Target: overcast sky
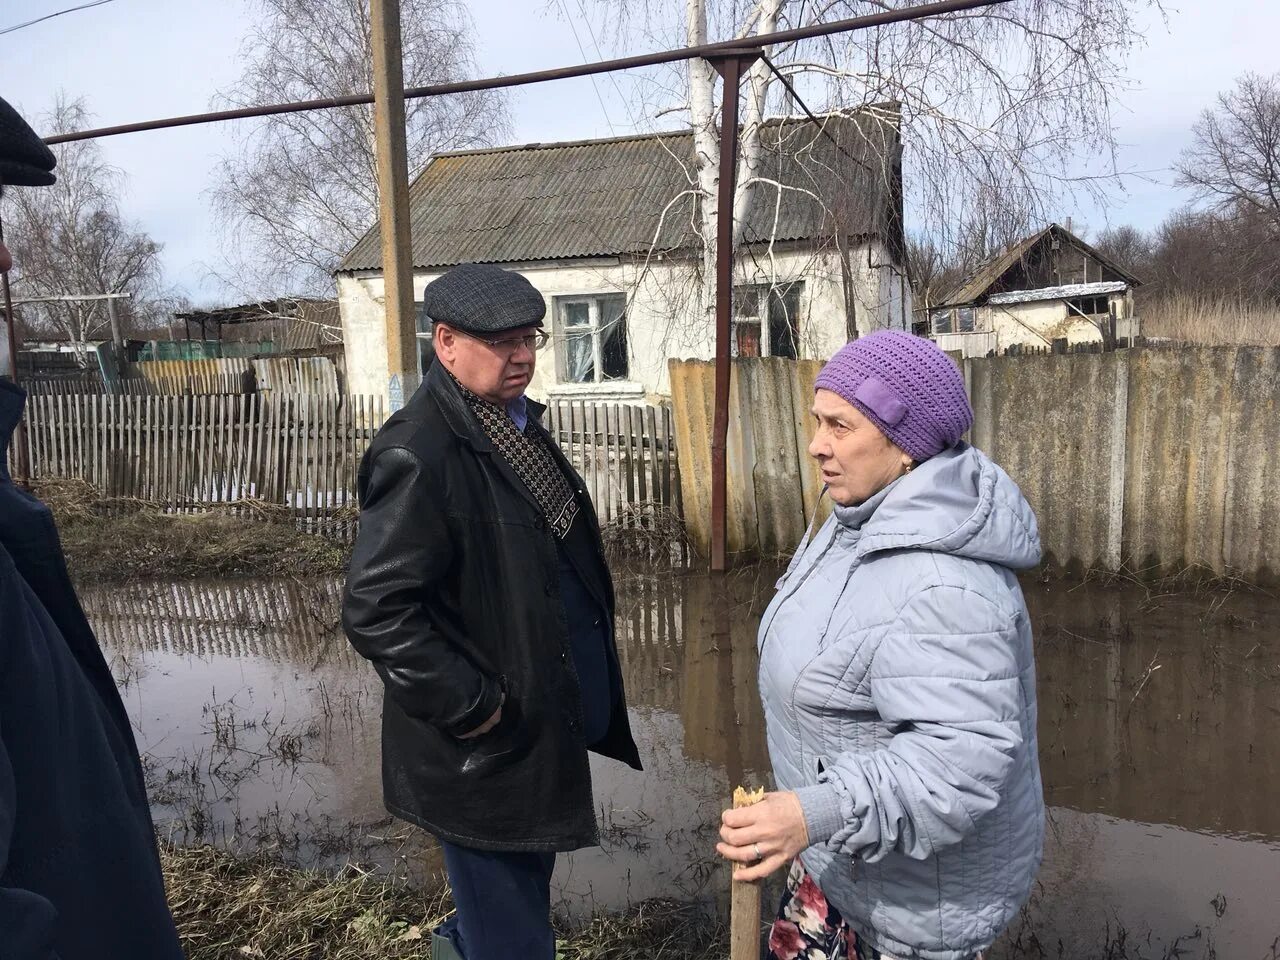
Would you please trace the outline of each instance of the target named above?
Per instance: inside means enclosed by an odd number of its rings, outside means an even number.
[[[48,109],[57,91],[85,97],[100,126],[206,110],[215,92],[231,85],[238,78],[237,54],[246,30],[245,0],[114,0],[102,6],[63,16],[0,37],[0,93],[29,117]],[[1250,0],[1179,0],[1167,7],[1168,23],[1152,13],[1146,25],[1147,44],[1131,58],[1132,89],[1122,92],[1118,122],[1122,167],[1147,175],[1131,178],[1114,196],[1108,219],[1150,228],[1188,198],[1171,186],[1170,166],[1188,140],[1191,123],[1241,72],[1277,70],[1276,38],[1280,33],[1280,5]],[[229,146],[225,124],[114,137],[101,141],[107,158],[129,177],[123,210],[163,244],[166,278],[199,302],[215,301],[221,292],[207,269],[220,266],[219,239],[212,224],[207,193],[216,157]],[[579,16],[568,20],[563,11],[579,9],[579,0],[467,0],[476,26],[477,57],[482,75],[520,72],[600,58]],[[608,78],[562,81],[511,91],[514,143],[607,136],[631,130],[627,107]],[[0,28],[75,5],[76,0],[0,1]],[[1061,210],[1095,231],[1107,224],[1097,209]]]

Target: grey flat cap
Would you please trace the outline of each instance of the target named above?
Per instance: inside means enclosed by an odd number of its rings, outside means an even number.
[[[8,102],[0,97],[0,185],[27,186],[42,186],[54,184],[57,179],[52,172],[56,164],[55,156],[34,131]]]
[[[545,300],[529,281],[519,274],[490,264],[464,264],[453,268],[426,286],[423,297],[423,312],[434,322],[440,322],[463,331],[483,335],[498,333],[526,326],[542,326],[546,310]]]

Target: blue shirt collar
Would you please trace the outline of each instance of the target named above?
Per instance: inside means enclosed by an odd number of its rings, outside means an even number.
[[[506,412],[521,432],[525,431],[528,421],[527,398],[522,394],[506,403]]]

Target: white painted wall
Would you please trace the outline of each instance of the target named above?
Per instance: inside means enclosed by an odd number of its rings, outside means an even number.
[[[1098,326],[1068,308],[1064,300],[1048,300],[1019,304],[989,305],[977,308],[976,325],[978,330],[996,332],[998,339],[998,349],[1002,350],[1014,344],[1041,347],[1049,346],[1054,339],[1065,337],[1070,344],[1101,341],[1103,337]],[[1116,306],[1118,316],[1123,318],[1129,315],[1130,307],[1125,293],[1118,293],[1109,298]]]
[[[557,376],[554,340],[540,355],[530,394],[538,398],[580,397],[635,400],[668,394],[667,359],[714,357],[713,324],[697,317],[695,274],[689,261],[622,262],[604,261],[522,265],[517,269],[544,295],[548,304],[547,328],[551,331],[554,297],[622,292],[628,299],[627,328],[630,380],[596,385],[561,384]],[[846,304],[840,261],[832,251],[748,251],[734,276],[736,285],[804,280],[800,309],[800,356],[825,360],[847,341]],[[346,352],[347,389],[350,393],[386,395],[387,371],[382,277],[379,272],[361,275],[341,274],[336,281]],[[877,241],[854,249],[849,256],[858,333],[886,326],[909,329],[910,293],[882,244]],[[415,273],[414,299],[421,300],[424,287],[444,271]]]

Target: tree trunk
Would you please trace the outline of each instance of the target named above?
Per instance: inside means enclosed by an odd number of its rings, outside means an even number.
[[[699,218],[703,236],[702,273],[699,283],[699,316],[709,330],[714,327],[714,303],[717,217],[716,197],[719,180],[719,166],[720,154],[715,117],[714,91],[716,74],[709,62],[701,58],[689,60],[689,100],[695,152],[694,160],[699,190]],[[706,0],[686,0],[688,45],[701,45],[707,42]]]

